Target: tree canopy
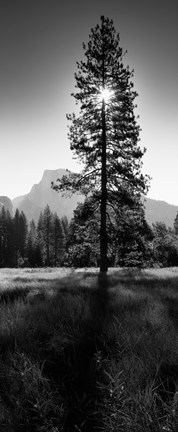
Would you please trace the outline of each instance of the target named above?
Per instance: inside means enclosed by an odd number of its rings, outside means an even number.
[[[76,86],[76,92],[72,94],[80,108],[78,114],[73,113],[66,116],[70,122],[69,133],[70,146],[75,156],[82,164],[83,168],[80,174],[76,174],[69,172],[69,176],[65,176],[52,187],[58,191],[81,192],[87,196],[92,194],[93,202],[100,205],[100,270],[106,272],[108,267],[107,258],[108,243],[107,222],[108,206],[112,207],[114,211],[118,211],[119,206],[127,204],[133,207],[141,193],[146,193],[148,186],[148,176],[143,176],[141,171],[142,165],[142,158],[145,152],[138,144],[140,130],[135,113],[135,99],[137,95],[132,82],[133,72],[123,61],[125,54],[120,45],[120,38],[116,31],[112,20],[101,15],[100,23],[90,32],[88,45],[82,44],[85,52],[85,61],[77,62],[77,70],[75,74]]]

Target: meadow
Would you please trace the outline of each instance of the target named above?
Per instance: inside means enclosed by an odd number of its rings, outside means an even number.
[[[107,277],[100,276],[97,269],[74,270],[62,268],[48,269],[0,269],[0,430],[10,432],[72,432],[91,432],[96,431],[115,432],[154,432],[165,431],[169,432],[178,430],[178,268],[141,270],[123,269],[109,269]]]

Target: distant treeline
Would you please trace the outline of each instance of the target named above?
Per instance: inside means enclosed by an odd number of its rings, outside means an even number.
[[[48,205],[40,215],[36,224],[33,219],[29,224],[24,213],[17,209],[14,216],[11,216],[10,212],[3,207],[0,212],[0,267],[28,267],[59,266],[82,267],[99,266],[100,262],[99,249],[99,239],[100,221],[98,212],[93,213],[92,206],[92,202],[89,198],[83,204],[79,204],[74,212],[73,218],[69,223],[66,217],[59,218],[57,213],[53,213]],[[174,229],[168,228],[164,223],[160,222],[155,223],[151,228],[148,224],[145,219],[144,209],[141,207],[136,211],[125,206],[116,218],[112,219],[112,214],[109,215],[108,222],[109,226],[108,247],[109,252],[108,255],[109,266],[133,267],[168,266],[178,266],[178,215],[176,216],[174,224]]]
[[[36,225],[33,219],[28,225],[27,219],[23,211],[16,210],[14,217],[11,216],[8,210],[6,211],[3,207],[0,213],[0,267],[18,267],[29,266],[33,267],[48,266],[60,266],[63,259],[66,247],[66,240],[68,232],[68,221],[66,217],[60,219],[56,213],[51,212],[48,204],[42,213],[41,211],[37,224]]]

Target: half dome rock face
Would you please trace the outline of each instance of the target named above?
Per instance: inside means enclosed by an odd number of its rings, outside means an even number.
[[[38,184],[34,184],[28,194],[15,198],[11,201],[8,197],[0,197],[0,210],[3,205],[12,213],[12,203],[13,205],[13,213],[18,208],[19,210],[24,212],[29,221],[33,219],[37,222],[40,212],[44,210],[47,204],[49,205],[52,212],[56,212],[59,217],[67,216],[69,220],[73,217],[73,212],[76,208],[79,202],[84,202],[84,196],[75,193],[71,196],[62,196],[62,194],[56,191],[51,188],[51,182],[55,183],[58,178],[60,179],[63,175],[68,175],[68,171],[64,169],[58,169],[54,170],[45,170],[41,180]],[[147,222],[151,225],[156,222],[163,221],[168,227],[173,227],[174,220],[178,211],[178,207],[159,200],[155,200],[147,197],[142,197],[145,208],[145,215]]]
[[[56,182],[57,178],[62,178],[63,175],[68,175],[68,171],[64,169],[58,169],[54,170],[45,170],[43,174],[43,176],[41,182],[44,186],[45,184],[50,185],[48,184],[52,181]]]
[[[0,196],[0,211],[4,206],[5,210],[8,210],[12,216],[13,212],[13,205],[11,200],[6,196]]]
[[[14,212],[17,207],[19,210],[24,212],[28,220],[34,219],[36,222],[38,219],[41,211],[43,211],[48,204],[52,212],[56,212],[60,218],[66,215],[69,220],[73,217],[73,211],[76,207],[79,202],[84,202],[84,197],[78,194],[74,194],[70,197],[64,196],[51,188],[51,182],[55,183],[57,179],[62,177],[64,175],[68,175],[68,171],[63,169],[59,169],[55,170],[45,170],[42,177],[41,181],[37,184],[33,185],[30,192],[23,196],[18,197],[13,200]]]

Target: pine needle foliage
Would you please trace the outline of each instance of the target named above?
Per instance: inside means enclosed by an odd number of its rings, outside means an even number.
[[[142,164],[142,158],[145,152],[138,144],[140,130],[134,110],[136,106],[134,101],[137,96],[132,80],[133,72],[129,66],[125,67],[123,59],[126,54],[120,46],[120,37],[117,33],[112,20],[101,15],[100,23],[90,32],[88,45],[82,44],[85,52],[85,60],[77,63],[77,70],[75,74],[76,86],[76,92],[72,94],[80,108],[78,113],[69,114],[66,118],[70,121],[69,134],[70,146],[75,156],[82,164],[83,168],[80,174],[69,172],[69,176],[64,176],[53,188],[59,191],[72,193],[78,191],[86,195],[91,194],[96,202],[100,202],[101,225],[100,236],[101,271],[107,271],[107,217],[108,205],[117,210],[121,203],[133,205],[139,194],[147,192],[148,176],[144,176],[141,172]]]

